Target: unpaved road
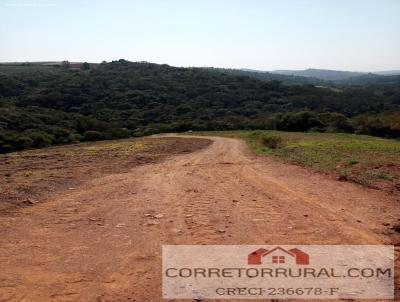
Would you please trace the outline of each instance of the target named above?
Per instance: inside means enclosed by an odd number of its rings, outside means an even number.
[[[140,166],[127,173],[115,174],[94,180],[61,196],[54,196],[44,203],[23,209],[19,215],[1,218],[0,257],[0,301],[161,301],[161,244],[393,244],[399,237],[383,223],[397,224],[400,210],[395,196],[349,183],[336,181],[296,166],[286,164],[271,157],[258,157],[251,155],[244,143],[239,140],[226,138],[212,138],[213,144],[206,148],[189,154],[181,155],[160,163]],[[145,216],[145,214],[163,214],[158,219]]]

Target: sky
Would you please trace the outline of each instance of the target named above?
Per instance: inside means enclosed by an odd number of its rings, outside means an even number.
[[[361,71],[400,70],[400,0],[201,0],[111,0],[107,1],[77,0],[0,0],[0,62],[31,61],[58,61],[63,60],[97,62],[121,59],[168,64],[174,66],[207,66],[231,68],[245,68],[263,70],[316,68]]]

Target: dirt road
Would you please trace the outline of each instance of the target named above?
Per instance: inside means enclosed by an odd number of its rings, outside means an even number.
[[[53,196],[47,202],[22,210],[19,216],[1,218],[0,257],[0,301],[161,301],[161,244],[395,244],[397,234],[389,228],[398,223],[400,208],[396,197],[351,183],[337,181],[299,167],[283,163],[272,157],[253,156],[242,141],[228,138],[212,138],[213,144],[206,148],[189,154],[180,155],[161,163],[140,166],[127,173],[115,174],[94,180],[61,196]]]

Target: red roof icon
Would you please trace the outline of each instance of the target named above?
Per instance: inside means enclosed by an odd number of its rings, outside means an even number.
[[[269,250],[262,248],[259,249],[253,252],[248,255],[248,264],[254,265],[261,264],[262,262],[262,258],[278,250],[279,250],[286,255],[296,258],[295,259],[296,264],[301,265],[308,265],[309,263],[309,255],[299,249],[295,248],[287,250],[281,247],[278,246],[274,248]],[[273,256],[273,263],[285,263],[284,258],[285,257],[279,256]]]

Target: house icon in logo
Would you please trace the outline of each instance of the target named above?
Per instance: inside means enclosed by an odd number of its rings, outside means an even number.
[[[248,264],[253,265],[257,265],[263,263],[261,262],[268,263],[279,264],[290,263],[294,263],[298,265],[309,265],[309,255],[299,249],[295,248],[287,250],[278,246],[269,250],[261,248],[253,252],[248,255]]]

